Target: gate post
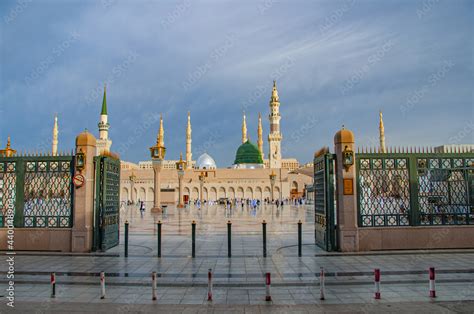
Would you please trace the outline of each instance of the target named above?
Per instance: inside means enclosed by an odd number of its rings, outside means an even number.
[[[80,174],[84,179],[84,184],[80,187],[74,187],[74,204],[72,217],[73,223],[71,241],[71,252],[88,252],[92,250],[93,228],[94,198],[94,177],[95,173],[94,168],[94,158],[96,154],[96,138],[86,130],[76,137],[76,150],[75,154],[83,154],[84,158],[84,164],[82,170],[76,163],[74,170],[74,175]]]
[[[351,252],[358,251],[359,247],[358,226],[357,191],[356,186],[357,182],[355,160],[355,142],[353,132],[342,127],[342,129],[336,133],[334,139],[336,158],[336,167],[335,172],[337,204],[338,232],[337,236],[339,249],[344,252]]]

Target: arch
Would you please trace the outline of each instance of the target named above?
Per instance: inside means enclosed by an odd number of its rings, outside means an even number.
[[[236,198],[235,189],[232,187],[229,188],[228,196],[230,199],[234,199]]]
[[[123,187],[121,191],[121,201],[128,201],[130,198],[129,194],[129,190],[125,187]]]
[[[266,186],[264,189],[263,196],[264,199],[270,199],[271,197],[271,191],[270,187]]]
[[[226,198],[227,194],[226,196],[226,191],[224,187],[220,187],[219,189],[218,198]]]
[[[244,198],[244,189],[242,187],[238,187],[236,195],[236,198]]]
[[[280,192],[280,188],[278,187],[274,187],[274,198],[276,199],[280,199],[281,197]]]
[[[147,192],[146,199],[147,202],[153,202],[154,200],[154,188],[150,187],[149,187]]]
[[[263,199],[263,195],[261,187],[256,187],[254,197],[257,199],[261,200]]]
[[[209,198],[208,189],[205,187],[203,187],[202,192],[203,194],[202,199],[205,200],[209,200]]]
[[[137,188],[134,188],[133,191],[132,200],[133,202],[137,202],[138,198],[137,195],[138,197],[138,192]]]
[[[210,189],[209,198],[210,200],[215,201],[217,200],[217,189],[215,187],[211,187]]]
[[[194,187],[192,190],[191,198],[192,200],[196,200],[199,199],[199,191],[197,187]]]
[[[244,198],[249,199],[253,199],[253,191],[251,187],[247,187],[245,191]]]
[[[296,190],[297,193],[298,191],[298,183],[295,181],[293,181],[291,186],[291,190]]]
[[[146,191],[144,187],[140,187],[138,198],[141,200],[139,201],[145,201],[146,199]]]
[[[184,187],[183,190],[183,194],[188,196],[192,195],[191,194],[189,187]]]

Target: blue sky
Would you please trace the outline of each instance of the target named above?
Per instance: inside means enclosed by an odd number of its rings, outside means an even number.
[[[219,166],[229,166],[240,143],[242,110],[246,110],[250,139],[256,141],[258,112],[264,116],[264,137],[268,134],[268,103],[273,79],[277,80],[281,104],[284,157],[296,157],[302,162],[310,161],[315,150],[326,145],[332,147],[334,134],[343,124],[355,132],[357,145],[376,145],[378,138],[378,111],[383,109],[387,144],[398,146],[473,143],[474,118],[473,107],[473,56],[474,2],[457,0],[391,1],[309,1],[258,0],[230,1],[131,1],[109,0],[87,1],[41,1],[20,0],[0,2],[0,145],[4,147],[7,136],[11,134],[13,147],[20,150],[50,149],[53,116],[58,113],[60,128],[60,150],[73,149],[75,136],[86,128],[98,135],[97,126],[100,111],[103,83],[107,82],[110,131],[114,151],[118,151],[123,159],[133,161],[148,159],[148,147],[155,142],[161,112],[164,117],[167,159],[176,159],[185,148],[186,111],[192,111],[194,159],[205,150],[215,158]]]

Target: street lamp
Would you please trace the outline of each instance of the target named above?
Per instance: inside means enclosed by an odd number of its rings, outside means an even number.
[[[132,173],[129,177],[129,178],[131,185],[131,193],[130,195],[132,205],[134,201],[133,200],[134,182],[135,184],[136,176],[134,174],[133,170]]]
[[[155,145],[149,148],[151,156],[154,173],[154,205],[151,211],[153,212],[157,212],[161,211],[160,203],[160,189],[161,179],[160,175],[163,161],[165,157],[166,151],[164,144],[164,138],[163,121],[161,116],[160,119],[160,127],[156,143]]]
[[[176,163],[177,173],[178,171],[179,187],[179,193],[178,208],[182,208],[184,207],[183,200],[183,186],[182,182],[184,175],[185,171],[183,170],[186,168],[186,164],[187,164],[182,158],[182,152],[180,155],[180,160]]]
[[[276,179],[276,175],[274,171],[272,169],[272,172],[269,177],[270,177],[271,189],[271,193],[272,203],[274,200],[274,187]]]

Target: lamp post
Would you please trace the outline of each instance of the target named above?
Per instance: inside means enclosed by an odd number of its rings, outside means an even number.
[[[271,197],[273,203],[274,200],[274,188],[276,179],[276,175],[274,171],[272,169],[272,172],[269,177],[270,177],[271,189]]]
[[[158,137],[157,142],[155,146],[150,147],[150,150],[152,161],[154,173],[154,205],[151,211],[154,212],[160,212],[161,210],[160,190],[161,178],[161,174],[162,164],[166,153],[166,149]]]
[[[130,182],[131,186],[131,191],[130,196],[132,205],[134,203],[133,198],[134,185],[136,178],[136,177],[133,172],[132,170],[132,174],[129,177]]]
[[[180,155],[180,160],[176,163],[177,173],[178,171],[179,187],[179,198],[177,207],[179,208],[183,208],[184,207],[183,200],[183,186],[182,182],[184,175],[184,169],[186,168],[186,164],[187,164],[182,158],[182,152]]]

